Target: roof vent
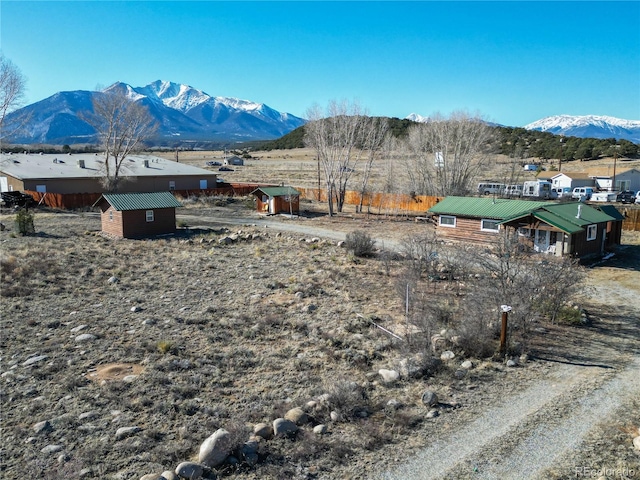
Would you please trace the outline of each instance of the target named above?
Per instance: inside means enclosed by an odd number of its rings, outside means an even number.
[[[146,160],[143,160],[143,164],[145,168],[149,168],[149,163],[148,159],[144,159]]]
[[[78,158],[77,163],[78,168],[84,169],[85,167],[85,161],[83,159],[79,159]]]
[[[577,213],[576,218],[580,219],[581,217],[582,207],[583,206],[579,204],[577,207]]]

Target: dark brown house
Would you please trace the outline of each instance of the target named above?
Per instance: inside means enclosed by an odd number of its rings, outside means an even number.
[[[101,209],[101,216],[102,232],[118,237],[127,238],[139,238],[172,233],[176,233],[176,219],[175,208],[182,206],[170,192],[154,192],[150,193],[104,193],[94,205]]]
[[[259,187],[251,193],[256,197],[257,211],[266,214],[275,214],[282,213],[299,215],[299,204],[300,192],[294,188],[289,186],[279,186],[277,187]]]

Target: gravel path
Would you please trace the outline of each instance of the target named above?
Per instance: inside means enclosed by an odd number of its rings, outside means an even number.
[[[561,365],[551,377],[535,384],[517,396],[507,398],[499,405],[488,410],[472,423],[429,446],[418,455],[398,468],[382,475],[382,479],[431,479],[452,478],[503,479],[545,478],[543,474],[545,470],[555,465],[562,456],[572,453],[595,424],[616,411],[619,406],[629,399],[640,394],[640,359],[636,358],[628,367],[619,372],[607,372],[600,368]]]

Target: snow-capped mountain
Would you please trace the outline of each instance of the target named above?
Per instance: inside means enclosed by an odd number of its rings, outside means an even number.
[[[640,143],[640,121],[636,120],[626,120],[608,116],[589,115],[583,116],[558,115],[556,116],[550,116],[524,126],[525,129],[532,130],[546,131],[554,134],[579,137],[584,138],[608,138],[625,139],[636,143]]]
[[[426,117],[415,113],[412,113],[405,117],[405,119],[420,123],[427,123],[430,117]]]
[[[194,141],[225,142],[234,141],[265,140],[278,138],[304,124],[305,120],[290,114],[277,111],[264,104],[235,98],[215,97],[190,86],[159,80],[143,87],[133,87],[120,81],[99,92],[80,91],[62,92],[13,112],[5,119],[8,124],[27,118],[27,124],[11,140],[16,143],[70,144],[95,142],[95,130],[81,119],[83,112],[92,112],[92,102],[95,97],[118,89],[134,101],[144,104],[159,126],[156,141],[160,143],[176,143]]]

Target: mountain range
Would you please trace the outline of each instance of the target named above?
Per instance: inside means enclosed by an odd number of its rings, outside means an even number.
[[[143,87],[134,87],[119,81],[102,91],[73,91],[59,92],[45,99],[13,112],[6,117],[9,132],[12,122],[22,123],[21,119],[28,118],[26,124],[10,140],[15,143],[33,144],[37,143],[58,145],[96,142],[95,129],[81,119],[83,112],[93,112],[93,101],[97,96],[118,90],[133,100],[144,105],[158,125],[155,142],[159,145],[165,144],[169,145],[200,141],[211,142],[240,142],[275,139],[304,124],[306,120],[287,113],[282,113],[264,104],[228,97],[213,97],[202,91],[187,85],[159,80]]]
[[[235,143],[278,139],[304,124],[306,120],[287,113],[282,113],[264,104],[230,97],[214,97],[192,86],[159,80],[142,87],[133,87],[120,81],[101,91],[63,91],[8,114],[6,118],[6,131],[13,131],[13,126],[23,124],[20,133],[8,138],[11,142],[21,144],[48,144],[55,145],[93,143],[97,140],[95,130],[82,119],[82,114],[93,110],[93,102],[96,97],[114,91],[122,92],[135,101],[145,105],[158,125],[157,136],[154,140],[155,146],[174,146],[192,143]],[[560,135],[600,139],[615,138],[640,143],[640,121],[593,115],[581,116],[559,115],[544,118],[523,127],[528,130],[537,130]],[[412,112],[406,119],[417,122],[428,122],[429,118]],[[501,126],[494,123],[488,123],[492,126]]]
[[[558,135],[588,138],[607,139],[611,138],[628,140],[634,143],[640,143],[640,121],[619,119],[611,116],[586,115],[582,116],[558,115],[546,117],[522,127],[527,130],[534,130],[552,133]],[[428,122],[430,118],[414,113],[412,113],[405,118],[412,121],[424,123]],[[495,123],[487,122],[491,126],[504,126]]]

